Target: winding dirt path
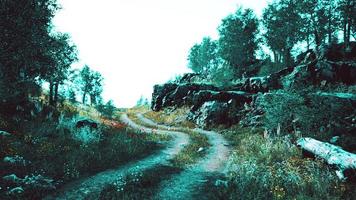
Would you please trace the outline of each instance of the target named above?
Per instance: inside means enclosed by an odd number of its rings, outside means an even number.
[[[207,155],[194,165],[181,173],[168,180],[164,181],[161,185],[159,191],[161,192],[154,198],[157,199],[171,200],[174,199],[204,199],[203,196],[196,197],[196,191],[200,185],[206,181],[206,175],[213,173],[225,173],[225,164],[228,159],[229,153],[228,143],[223,137],[223,136],[213,131],[207,131],[200,129],[192,129],[192,130],[204,135],[207,136],[209,142],[211,146],[207,151]],[[161,125],[156,123],[151,120],[146,118],[141,114],[137,114],[138,119],[144,123],[151,126],[155,126],[160,129],[173,130],[177,131],[181,129],[178,128]]]
[[[43,199],[54,199],[79,200],[88,198],[90,195],[90,199],[98,199],[100,193],[105,185],[113,182],[120,176],[122,176],[132,171],[132,170],[137,171],[137,170],[142,171],[152,168],[160,164],[166,163],[182,150],[189,142],[189,136],[181,132],[174,131],[156,130],[139,125],[130,120],[126,114],[123,114],[120,118],[121,121],[131,127],[140,130],[145,133],[158,134],[168,134],[175,138],[168,143],[166,148],[151,155],[141,160],[131,162],[122,166],[117,169],[104,171],[93,176],[75,181],[75,182],[70,183],[54,194]]]

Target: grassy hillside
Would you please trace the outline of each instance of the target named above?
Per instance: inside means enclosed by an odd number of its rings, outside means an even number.
[[[42,115],[47,108],[44,103],[40,105],[43,111],[35,116],[28,119],[19,118],[20,120],[15,124],[13,118],[0,117],[1,121],[1,125],[0,130],[6,130],[11,135],[2,135],[0,142],[0,161],[0,177],[12,175],[8,180],[0,179],[0,199],[14,198],[37,199],[68,182],[108,169],[115,168],[131,160],[141,158],[158,148],[157,139],[152,137],[136,133],[114,119],[102,118],[98,112],[92,108],[80,105],[76,105],[66,102],[61,106],[52,112],[51,116],[46,115]],[[51,181],[46,186],[40,187],[35,186],[37,183],[26,186],[25,181],[30,182],[40,175]],[[97,128],[85,127],[78,128],[76,122],[83,119],[89,119],[98,124]],[[23,192],[15,192],[18,186],[22,186]],[[25,179],[26,176],[33,179]],[[19,179],[24,180],[19,183]]]

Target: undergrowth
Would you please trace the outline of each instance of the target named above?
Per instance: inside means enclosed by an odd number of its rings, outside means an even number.
[[[294,146],[291,141],[287,136],[270,138],[265,138],[260,130],[253,131],[246,128],[235,128],[223,132],[227,138],[232,138],[234,149],[228,163],[228,177],[219,182],[224,184],[210,183],[206,187],[211,199],[352,199],[356,191],[354,185],[340,182],[336,176],[333,170],[320,160],[308,159],[303,158],[301,150]]]
[[[119,177],[114,183],[108,185],[101,191],[99,200],[117,200],[115,199],[130,200],[153,199],[158,190],[159,183],[163,180],[169,179],[172,175],[177,174],[181,171],[181,169],[169,166],[161,165],[154,168],[143,171],[133,171],[127,175],[123,177]],[[156,173],[159,172],[159,175]]]
[[[75,107],[67,106],[58,111],[63,114],[59,119],[53,118],[50,120],[40,117],[27,121],[22,126],[15,130],[11,131],[11,135],[5,138],[1,138],[0,159],[2,161],[5,156],[10,157],[22,156],[29,165],[15,167],[4,162],[0,162],[0,177],[13,174],[21,178],[32,174],[36,175],[39,174],[52,179],[60,186],[76,179],[94,174],[101,171],[118,167],[132,160],[139,159],[147,155],[161,147],[157,142],[162,138],[139,133],[122,125],[114,127],[104,125],[99,123],[98,128],[77,128],[75,123],[78,118],[75,114]],[[20,197],[24,199],[38,199],[44,196],[49,191],[42,191],[38,192],[30,191],[26,191]],[[10,186],[7,182],[0,180],[0,199],[6,198],[6,188]]]

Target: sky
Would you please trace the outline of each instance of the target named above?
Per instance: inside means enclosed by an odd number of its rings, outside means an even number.
[[[80,67],[86,64],[93,69],[100,72],[104,78],[104,91],[103,96],[106,101],[110,99],[114,100],[115,105],[119,107],[133,107],[141,95],[150,99],[155,84],[162,84],[177,75],[191,71],[187,68],[187,56],[190,48],[196,43],[200,42],[204,36],[209,36],[215,39],[218,38],[217,28],[223,18],[232,13],[240,6],[254,9],[257,15],[260,16],[263,8],[267,5],[267,1],[263,0],[58,0],[62,7],[54,18],[53,22],[58,31],[69,33],[78,48],[80,61],[73,67]]]

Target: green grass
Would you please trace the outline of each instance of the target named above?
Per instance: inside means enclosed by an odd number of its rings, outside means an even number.
[[[123,177],[119,177],[115,183],[107,185],[101,192],[99,199],[104,200],[117,200],[115,199],[130,200],[152,199],[158,191],[158,187],[160,182],[164,180],[169,179],[172,175],[177,174],[181,171],[181,169],[169,166],[160,165],[154,168],[141,172],[133,171],[127,175]]]
[[[185,133],[188,133],[190,137],[190,143],[186,146],[185,146],[183,150],[176,155],[171,161],[172,165],[176,167],[186,167],[191,165],[197,162],[198,160],[206,155],[206,151],[210,146],[207,137],[194,131],[185,131]],[[203,148],[204,150],[199,152],[198,153],[199,148]]]
[[[355,196],[355,185],[340,182],[336,176],[334,170],[330,168],[320,160],[307,159],[303,158],[301,150],[294,146],[288,137],[264,138],[263,133],[259,130],[252,130],[248,128],[241,128],[235,127],[229,130],[223,131],[224,135],[232,141],[233,147],[233,152],[228,164],[228,176],[223,179],[222,184],[216,184],[216,179],[206,184],[205,189],[210,199],[345,199]]]
[[[15,135],[7,139],[1,138],[0,159],[0,177],[11,174],[15,174],[19,177],[23,177],[31,174],[41,174],[44,176],[52,178],[61,185],[83,177],[89,176],[105,170],[118,167],[130,161],[142,158],[161,148],[158,142],[162,140],[161,136],[156,135],[138,134],[133,130],[126,127],[116,128],[100,125],[98,129],[94,131],[87,131],[97,134],[97,140],[91,140],[84,142],[79,139],[75,139],[72,134],[82,134],[84,133],[75,127],[75,122],[69,118],[64,117],[58,120],[52,119],[51,121],[39,118],[28,121],[21,127],[16,130],[10,131]],[[26,167],[15,167],[9,166],[2,162],[4,156],[14,156],[19,155],[32,163]],[[27,190],[23,195],[23,199],[38,199],[44,196],[49,191],[33,191]],[[0,179],[0,188],[6,188],[9,184]],[[0,199],[6,198],[5,190],[0,190]]]
[[[190,138],[190,143],[170,161],[176,167],[187,167],[197,162],[198,160],[206,155],[206,151],[210,146],[210,145],[206,136],[199,133],[190,129],[195,127],[190,122],[186,121],[181,121],[175,124],[174,119],[181,118],[185,116],[186,109],[184,108],[171,112],[165,111],[155,112],[151,111],[147,111],[147,108],[143,107],[138,107],[130,110],[128,113],[129,118],[139,124],[143,123],[137,118],[136,113],[145,112],[144,116],[149,119],[153,120],[157,123],[168,126],[173,126],[175,131],[179,131],[188,134]],[[142,125],[152,128],[156,128],[158,127],[150,125],[144,124]],[[199,148],[203,148],[203,151],[198,152]]]

